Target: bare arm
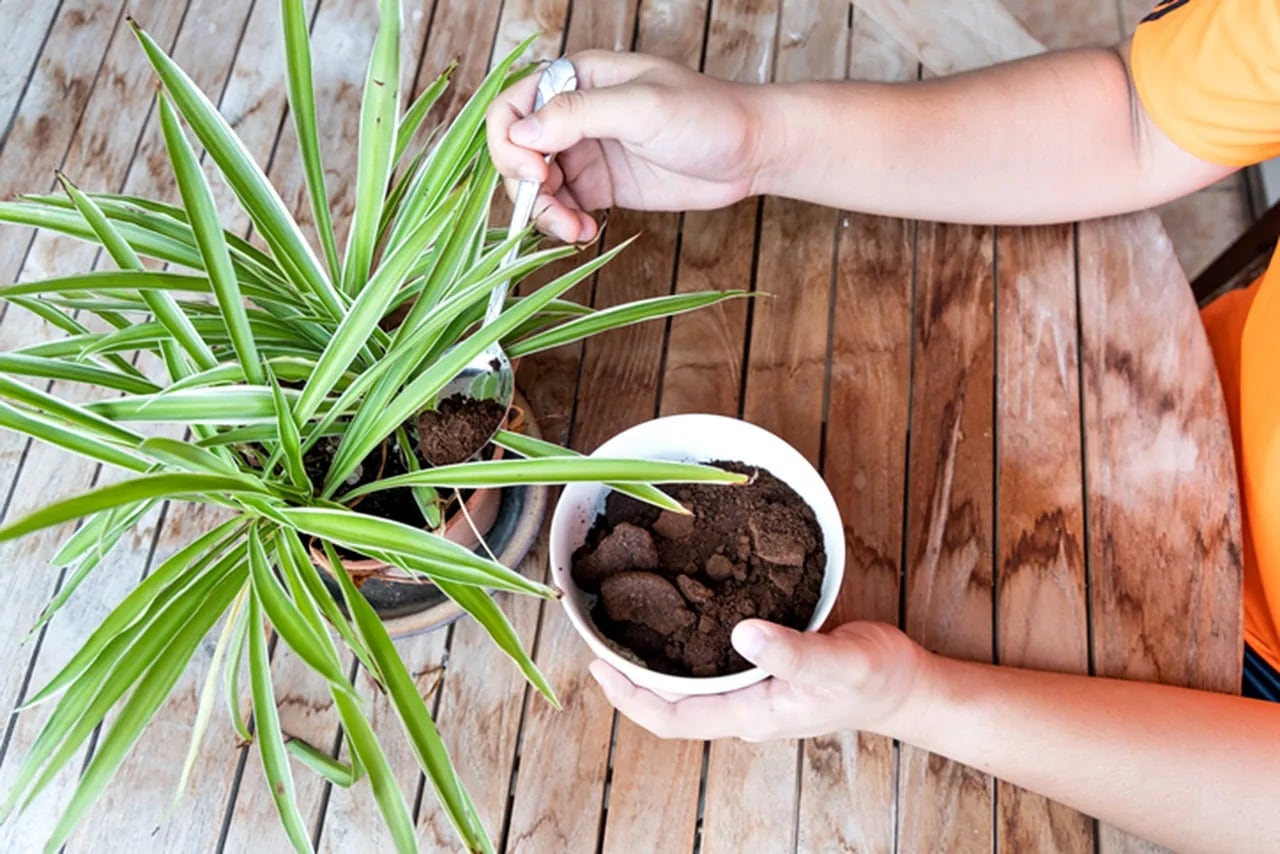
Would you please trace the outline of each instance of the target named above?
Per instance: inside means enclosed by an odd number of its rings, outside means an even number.
[[[869,730],[938,753],[1076,808],[1126,830],[1181,851],[1273,851],[1280,830],[1280,705],[1161,685],[1024,670],[958,661],[928,653],[894,627],[876,623],[848,623],[827,634],[801,633],[753,620],[735,627],[733,643],[742,655],[776,677],[731,694],[668,702],[634,685],[599,661],[590,668],[612,703],[635,722],[662,737],[767,739],[810,736],[842,730]]]
[[[776,194],[848,209],[935,220],[1012,224],[1066,221],[1140,209],[1183,195],[1230,173],[1230,168],[1201,161],[1176,146],[1153,124],[1132,92],[1127,43],[1118,48],[1060,51],[942,79],[906,84],[843,82],[753,85],[725,82],[654,57],[593,51],[573,56],[583,89],[554,99],[533,117],[526,117],[536,81],[531,77],[506,92],[489,111],[489,148],[502,175],[544,180],[542,225],[566,240],[587,239],[594,235],[594,223],[584,212],[614,205],[649,210],[707,209],[726,205],[751,194]],[[549,168],[542,160],[543,151],[558,154]]]
[[[1232,169],[1199,160],[1176,146],[1155,126],[1132,90],[1126,43],[1117,48],[1060,51],[950,77],[906,85],[861,83],[808,83],[760,88],[758,120],[771,127],[759,135],[763,149],[755,192],[793,196],[834,206],[912,218],[1006,224],[1026,224],[1076,220],[1146,208],[1185,194],[1227,175]]]

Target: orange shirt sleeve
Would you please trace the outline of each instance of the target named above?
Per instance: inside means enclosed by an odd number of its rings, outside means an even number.
[[[1131,68],[1138,95],[1157,126],[1175,143],[1200,159],[1231,166],[1244,166],[1280,155],[1280,0],[1168,0],[1159,4],[1137,27],[1131,43]]]

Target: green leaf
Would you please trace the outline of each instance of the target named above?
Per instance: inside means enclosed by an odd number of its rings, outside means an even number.
[[[318,361],[314,373],[304,388],[297,406],[298,417],[304,422],[315,413],[320,403],[331,391],[378,325],[408,270],[418,256],[453,220],[457,205],[456,197],[452,202],[447,202],[421,223],[414,236],[384,260],[367,285],[360,290],[349,312],[343,319]]]
[[[139,452],[168,467],[199,474],[209,474],[235,476],[240,474],[239,470],[229,461],[193,443],[162,436],[154,436],[146,439],[138,447]]]
[[[488,593],[475,587],[465,587],[447,582],[436,582],[441,590],[475,619],[484,628],[496,645],[516,663],[525,677],[555,708],[560,709],[560,704],[550,684],[525,650],[504,612],[497,605]]]
[[[98,293],[164,291],[182,293],[211,294],[213,289],[208,276],[144,269],[140,270],[100,270],[41,280],[13,284],[0,287],[0,298],[8,299],[28,295],[66,294],[80,292]],[[244,287],[244,295],[254,299],[271,299],[273,294],[257,285]]]
[[[130,452],[92,435],[77,431],[46,417],[0,402],[0,426],[31,437],[98,462],[137,472],[145,471],[148,467],[146,463]]]
[[[433,209],[446,192],[457,184],[476,150],[484,145],[483,123],[488,106],[507,82],[508,72],[516,60],[538,37],[533,33],[491,71],[437,143],[414,183],[407,191],[405,201],[392,224],[387,247],[394,248],[404,236],[427,212]]]
[[[240,740],[246,745],[253,742],[253,736],[244,717],[241,705],[240,677],[244,655],[248,640],[247,634],[251,629],[248,608],[242,608],[236,616],[229,641],[230,653],[227,658],[223,671],[224,697],[233,728]],[[262,631],[260,625],[251,630]]]
[[[0,529],[0,541],[14,539],[36,530],[49,527],[103,510],[146,499],[185,497],[198,501],[208,500],[215,494],[267,494],[265,487],[246,477],[180,473],[160,473],[141,477],[99,488],[62,501],[52,503]]]
[[[295,531],[282,531],[278,539],[277,550],[285,580],[295,601],[299,602],[304,614],[310,614],[313,608],[319,610],[330,625],[334,627],[346,645],[356,656],[362,666],[380,680],[381,676],[369,653],[318,574],[321,570],[317,567]]]
[[[180,125],[169,99],[162,91],[158,96],[160,117],[167,148],[179,189],[223,318],[240,363],[252,383],[261,385],[265,380],[241,293],[219,219],[216,204],[197,157]],[[211,368],[215,363],[210,353],[210,359],[196,363],[202,369]]]
[[[154,657],[131,695],[121,708],[113,724],[99,741],[70,801],[63,811],[46,847],[46,851],[57,851],[101,793],[128,752],[171,691],[203,638],[229,604],[243,580],[231,575],[212,590],[202,608],[198,608]]]
[[[302,818],[297,809],[295,788],[280,727],[270,672],[270,666],[262,624],[262,609],[256,592],[250,594],[249,666],[253,699],[253,714],[258,741],[259,753],[270,790],[284,829],[296,851],[311,851],[310,839]]]
[[[555,596],[554,591],[503,566],[483,558],[464,548],[443,538],[395,521],[366,515],[343,509],[290,507],[280,509],[281,516],[300,531],[340,545],[353,551],[376,557],[381,553],[396,555],[412,555],[416,560],[433,567],[433,576],[463,583],[503,589],[550,598]]]
[[[188,592],[187,587],[196,579],[201,568],[213,562],[241,532],[241,519],[230,519],[197,538],[164,561],[129,593],[125,598],[90,635],[68,662],[44,687],[19,708],[26,709],[42,703],[64,690],[85,672],[109,643],[135,625],[147,623],[154,614],[152,609],[164,607]]]
[[[328,640],[319,636],[296,605],[286,593],[275,576],[255,526],[250,531],[249,546],[251,578],[254,598],[258,602],[282,640],[314,671],[339,690],[349,690],[350,686],[342,667]]]
[[[290,280],[303,291],[316,297],[332,318],[341,318],[343,311],[343,300],[329,281],[310,247],[275,189],[217,109],[192,81],[137,24],[130,20],[130,25],[178,110],[207,150],[256,228],[271,249],[272,255],[285,270]]]
[[[558,457],[578,458],[584,456],[577,452],[559,445],[507,430],[499,430],[492,439],[494,443],[505,449],[529,458]],[[669,495],[656,487],[645,485],[606,483],[609,487],[621,493],[668,511],[682,515],[689,515],[689,510]]]
[[[374,411],[371,424],[359,430],[353,429],[348,431],[332,462],[324,494],[330,495],[380,440],[427,405],[473,358],[551,301],[591,275],[629,245],[629,239],[593,260],[563,275],[501,314],[494,322],[483,327],[448,352],[401,391],[386,407]]]
[[[276,424],[276,412],[271,388],[250,386],[228,386],[192,389],[146,396],[131,396],[93,402],[85,406],[89,413],[117,421],[178,422],[192,424],[248,424],[261,423]],[[297,391],[286,389],[281,392],[288,398],[297,398]]]
[[[341,274],[330,212],[318,137],[307,10],[302,0],[282,0],[281,9],[287,77],[289,111],[293,119],[314,220],[332,280],[339,281]]]
[[[76,425],[104,439],[133,446],[143,441],[141,436],[75,404],[68,403],[52,395],[10,378],[0,372],[0,398],[6,398],[33,408]]]
[[[136,683],[195,616],[207,615],[212,622],[220,615],[211,594],[221,585],[236,581],[235,569],[246,553],[243,544],[215,561],[202,559],[178,571],[179,578],[172,581],[177,595],[150,598],[144,603],[143,616],[130,631],[115,631],[100,647],[90,662],[69,685],[25,757],[3,808],[5,815],[25,793],[25,803],[32,801],[69,761],[114,703]],[[117,609],[106,620],[118,624]],[[104,633],[101,626],[94,637]]]
[[[473,804],[455,770],[423,699],[380,619],[354,585],[335,552],[329,549],[330,558],[357,631],[378,664],[384,680],[383,685],[418,759],[419,764],[432,784],[440,801],[456,832],[470,850],[492,851],[493,849]]]
[[[379,23],[363,93],[359,131],[355,209],[351,222],[342,280],[343,291],[352,296],[361,289],[369,273],[377,240],[383,202],[392,171],[396,120],[399,112],[401,11],[400,0],[381,0],[379,7]]]
[[[296,737],[289,737],[284,744],[288,753],[304,765],[330,782],[342,788],[349,788],[359,779],[352,765],[341,762],[305,741]]]
[[[398,162],[431,109],[447,88],[451,77],[458,67],[459,62],[456,58],[444,70],[414,101],[405,113],[398,126],[393,161]]]
[[[157,391],[158,387],[147,380],[85,362],[74,362],[15,353],[0,353],[0,372],[9,374],[52,379],[64,382],[82,383],[134,394],[147,394]]]
[[[192,724],[188,751],[185,758],[174,798],[175,802],[184,794],[192,771],[199,757],[201,746],[208,727],[216,692],[216,678],[222,661],[234,638],[235,626],[240,620],[240,616],[249,593],[249,585],[244,585],[236,596],[226,617],[203,683],[196,716]]]
[[[731,299],[751,296],[747,291],[728,291],[679,294],[631,302],[595,312],[505,346],[510,358],[516,358],[560,346],[615,329],[649,320],[685,313]]]
[[[382,490],[421,485],[459,488],[500,487],[515,484],[541,484],[550,485],[579,482],[624,483],[702,483],[741,484],[748,480],[747,476],[704,465],[656,460],[617,459],[594,457],[546,457],[539,459],[509,460],[491,460],[436,467],[386,478],[358,487],[340,497],[340,503],[347,503],[358,497]]]
[[[163,291],[146,289],[140,292],[148,307],[198,367],[206,370],[217,363],[211,350],[199,336],[169,294]],[[140,271],[145,269],[140,259],[95,203],[81,192],[62,173],[57,174],[66,192],[116,264],[122,270]],[[166,360],[170,375],[179,375],[182,368],[173,360]]]
[[[341,692],[334,692],[334,698],[353,759],[353,764],[357,763],[367,771],[376,803],[391,833],[396,850],[402,854],[417,854],[417,844],[412,817],[403,793],[400,789],[393,770],[388,762],[377,737],[355,698]]]
[[[285,464],[285,469],[293,485],[306,491],[307,496],[311,495],[312,485],[307,473],[301,447],[300,433],[291,407],[274,374],[268,369],[268,374],[279,432],[279,448]]]

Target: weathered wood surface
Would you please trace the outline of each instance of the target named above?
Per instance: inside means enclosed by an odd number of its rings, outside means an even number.
[[[623,428],[657,415],[700,410],[744,417],[779,432],[822,468],[845,518],[848,575],[833,623],[855,618],[897,622],[931,648],[965,657],[1233,690],[1239,682],[1238,529],[1231,456],[1209,353],[1173,254],[1153,216],[1032,230],[959,228],[863,216],[771,199],[691,215],[614,213],[601,245],[642,234],[615,264],[575,293],[598,306],[671,292],[734,287],[771,293],[526,359],[520,374],[548,437],[587,452]],[[505,595],[501,602],[565,705],[559,713],[543,702],[473,623],[397,643],[430,704],[493,839],[507,850],[1091,851],[1140,850],[1144,845],[1057,804],[889,740],[852,734],[763,745],[660,742],[614,714],[584,671],[590,656],[555,605]],[[525,0],[438,1],[406,9],[402,84],[415,94],[458,56],[457,93],[437,107],[436,121],[454,114],[491,64],[534,31],[531,60],[591,47],[648,50],[735,80],[826,78],[914,79],[920,63],[940,74],[1039,50],[1037,39],[1054,47],[1115,41],[1146,5],[1125,0],[1009,0],[1025,29],[991,0],[856,0],[620,0],[608,3]],[[151,107],[151,79],[114,0],[67,0],[32,11],[0,38],[1,192],[49,189],[52,168],[63,166],[86,187],[174,197]],[[218,708],[187,799],[168,810],[209,651],[202,652],[68,850],[286,850],[254,748],[239,747]],[[310,220],[284,95],[275,2],[170,0],[140,10],[144,22],[216,100],[302,219]],[[49,677],[132,583],[213,519],[187,506],[154,511],[36,642],[17,646],[59,580],[45,568],[65,529],[0,549],[0,564],[30,571],[0,602],[13,653],[0,668],[0,704],[8,709]],[[376,9],[355,0],[312,2],[324,160],[340,238],[350,214],[354,121]],[[12,519],[51,499],[120,477],[0,432],[0,515]],[[382,851],[387,841],[366,787],[343,793],[300,769],[295,774],[303,813],[320,848]],[[326,690],[283,646],[271,664],[285,730],[340,754],[344,748]],[[385,703],[357,676],[410,800],[424,851],[454,848],[451,832]],[[87,269],[95,252],[8,228],[0,233],[0,280]],[[34,850],[75,783],[70,772],[27,815],[0,826],[0,849]],[[8,722],[0,752],[0,785],[10,779],[48,710],[37,709]],[[0,318],[0,343],[7,349],[51,337],[51,329],[13,308]],[[247,234],[230,194],[214,184],[224,221]],[[523,565],[531,576],[545,574],[545,541]]]

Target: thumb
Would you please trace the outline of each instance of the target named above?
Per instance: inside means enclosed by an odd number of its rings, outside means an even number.
[[[509,140],[517,145],[550,154],[562,152],[586,138],[626,139],[637,128],[651,121],[636,112],[641,100],[633,87],[623,86],[568,91],[554,97],[535,113],[512,124],[508,132]]]
[[[745,620],[735,625],[731,637],[732,645],[744,658],[771,675],[788,682],[808,684],[820,684],[835,681],[844,682],[862,665],[856,643],[845,633],[822,634],[814,632],[801,632],[761,620]]]

